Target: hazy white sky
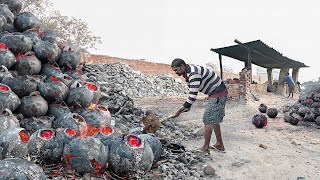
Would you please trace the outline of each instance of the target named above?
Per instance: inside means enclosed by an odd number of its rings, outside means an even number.
[[[301,69],[299,75],[300,81],[316,80],[320,77],[318,53],[320,38],[320,27],[319,23],[320,15],[320,1],[312,0],[267,0],[263,1],[255,0],[225,0],[221,1],[213,0],[94,0],[87,1],[80,0],[54,0],[54,5],[62,14],[82,19],[87,22],[93,33],[101,37],[103,42],[98,51],[92,51],[93,53],[133,59],[144,59],[155,62],[170,64],[173,59],[178,57],[185,59],[187,63],[191,63],[203,65],[210,61],[218,64],[218,55],[209,49],[235,45],[234,39],[246,42],[259,39],[286,56],[290,58],[304,63],[311,67]],[[242,62],[223,56],[223,65],[233,68],[237,74],[244,66]]]

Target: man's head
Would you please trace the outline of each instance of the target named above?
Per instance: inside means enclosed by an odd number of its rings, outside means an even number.
[[[184,60],[177,58],[173,60],[171,64],[171,67],[174,72],[175,70],[175,73],[179,76],[183,75],[185,73],[186,69],[186,64]]]
[[[286,76],[289,76],[291,74],[287,73],[286,72]]]

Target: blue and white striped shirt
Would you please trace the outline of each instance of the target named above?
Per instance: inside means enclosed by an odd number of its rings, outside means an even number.
[[[187,108],[190,108],[192,104],[196,101],[196,99],[198,92],[201,92],[210,96],[210,95],[221,92],[222,91],[226,88],[220,77],[210,69],[202,66],[188,64],[187,67],[186,77],[185,77],[189,87],[189,96],[183,106]]]

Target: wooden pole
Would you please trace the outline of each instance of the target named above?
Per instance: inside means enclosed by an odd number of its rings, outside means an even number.
[[[222,56],[223,55],[219,54],[219,58],[220,68],[220,77],[222,81],[223,79],[223,73],[222,60]]]
[[[248,67],[251,71],[252,70],[251,57],[251,55],[252,51],[250,50],[248,50]]]

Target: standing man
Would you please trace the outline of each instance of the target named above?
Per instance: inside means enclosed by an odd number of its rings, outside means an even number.
[[[203,115],[203,122],[205,126],[205,133],[204,138],[205,138],[203,146],[198,150],[202,152],[209,153],[209,148],[224,152],[225,150],[221,134],[220,123],[223,122],[223,118],[225,115],[225,105],[227,100],[227,96],[228,92],[226,87],[219,76],[210,69],[200,66],[196,65],[186,64],[184,60],[177,58],[172,61],[171,67],[174,72],[179,76],[183,76],[188,84],[189,90],[189,96],[181,108],[174,113],[173,118],[178,117],[181,113],[189,111],[192,105],[196,100],[198,92],[201,92],[208,95],[208,104]],[[210,146],[210,142],[213,130],[214,130],[217,142],[213,145]]]
[[[286,73],[286,74],[285,78],[278,84],[281,84],[285,82],[287,82],[289,91],[289,93],[288,97],[290,97],[290,93],[292,98],[293,97],[293,93],[295,85],[295,84],[292,77],[291,77],[289,73]]]

